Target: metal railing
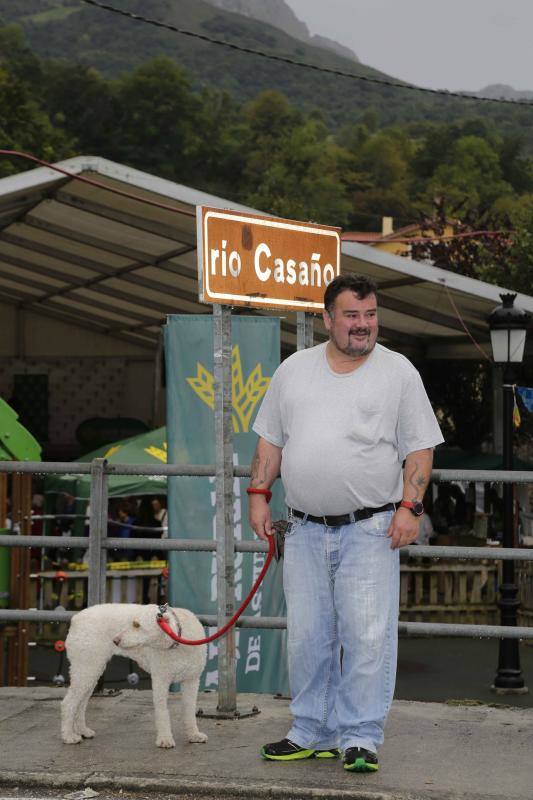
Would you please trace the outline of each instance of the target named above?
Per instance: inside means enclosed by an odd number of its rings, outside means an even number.
[[[108,478],[114,475],[139,475],[211,477],[216,475],[215,465],[110,465],[103,459],[96,459],[89,463],[57,462],[0,462],[0,473],[91,475],[90,496],[89,536],[41,536],[14,534],[3,534],[0,539],[0,546],[15,547],[37,547],[88,548],[88,580],[87,601],[89,605],[105,602],[105,591],[107,550],[124,547],[124,538],[107,536],[108,516]],[[518,639],[533,639],[533,627],[516,626],[406,622],[399,621],[399,631],[404,634]],[[508,548],[411,545],[401,549],[412,557],[419,558],[471,560],[470,559],[533,561],[533,548]],[[432,471],[432,481],[439,482],[533,483],[533,471],[475,470],[437,470]],[[214,539],[176,538],[160,539],[144,538],[127,539],[127,546],[129,550],[194,551],[221,552]],[[34,609],[0,609],[0,621],[63,622],[70,620],[76,612],[63,610],[49,611]],[[281,629],[286,628],[286,617],[251,617],[243,615],[236,624],[242,628]],[[267,544],[261,541],[244,541],[234,540],[229,552],[267,552]],[[199,619],[204,625],[213,626],[228,618],[219,594],[217,615],[200,614]],[[233,477],[249,477],[250,467],[233,467]],[[219,670],[230,668],[219,663]]]

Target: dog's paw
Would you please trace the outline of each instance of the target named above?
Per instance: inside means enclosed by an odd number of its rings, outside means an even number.
[[[95,731],[87,727],[83,728],[85,729],[79,731],[79,732],[83,738],[89,739],[95,737]]]
[[[206,743],[208,739],[208,737],[206,734],[199,732],[189,735],[188,740],[191,743]]]
[[[64,735],[62,738],[63,743],[68,744],[77,744],[81,742],[82,741],[82,737],[78,734],[74,733],[68,735]]]
[[[175,743],[174,739],[171,735],[170,737],[158,737],[156,740],[156,746],[163,748],[175,748]]]

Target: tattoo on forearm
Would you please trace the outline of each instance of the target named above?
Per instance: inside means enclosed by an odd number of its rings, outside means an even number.
[[[252,461],[251,468],[251,481],[252,485],[257,478],[260,460],[258,455],[259,454],[255,453]]]
[[[417,462],[414,462],[412,471],[410,475],[408,475],[408,482],[410,486],[412,486],[414,493],[412,500],[414,502],[420,500],[423,495],[427,481],[425,476],[419,473],[419,466]]]
[[[268,468],[270,464],[270,459],[267,457],[262,463],[258,453],[257,452],[254,456],[251,467],[251,485],[255,487],[263,483],[267,483]]]

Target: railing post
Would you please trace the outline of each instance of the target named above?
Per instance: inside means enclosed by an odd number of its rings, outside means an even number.
[[[222,627],[235,611],[234,576],[234,560],[235,556],[234,541],[233,494],[233,439],[231,354],[232,348],[231,325],[231,309],[227,306],[213,305],[213,316],[215,400],[216,494],[217,588],[218,626]],[[236,656],[235,631],[232,627],[226,635],[218,640],[218,711],[231,714],[236,711]]]
[[[519,640],[515,639],[501,638],[499,645],[499,655],[497,672],[492,689],[498,694],[523,694],[528,692],[521,669],[519,646]],[[520,605],[515,576],[515,565],[513,560],[505,560],[502,564],[502,581],[500,587],[499,607],[502,626],[517,626],[517,612]],[[513,422],[514,392],[512,375],[507,364],[503,377],[503,469],[513,470]],[[516,547],[515,540],[513,483],[503,483],[503,547],[508,548]]]
[[[92,460],[91,467],[90,508],[88,561],[89,567],[87,604],[89,606],[105,602],[106,596],[106,577],[107,551],[102,548],[102,539],[107,536],[108,504],[108,478],[105,472],[106,460],[102,458]]]
[[[307,349],[313,346],[313,327],[314,319],[312,314],[298,311],[297,314],[297,350]]]

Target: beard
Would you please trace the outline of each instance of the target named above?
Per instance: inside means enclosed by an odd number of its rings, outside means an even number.
[[[330,338],[337,350],[350,357],[360,357],[369,354],[373,349],[376,343],[377,337],[377,330],[373,336],[373,333],[370,329],[350,329],[347,344],[342,345],[332,331],[329,332]],[[366,340],[359,342],[352,341],[351,334],[366,335]]]

